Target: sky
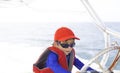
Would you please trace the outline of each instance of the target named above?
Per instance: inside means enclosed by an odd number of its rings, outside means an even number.
[[[6,2],[7,1],[1,0],[0,1],[0,23],[26,23],[24,22],[30,23],[28,22],[37,23],[49,23],[54,22],[58,23],[63,22],[70,22],[68,23],[75,22],[79,22],[92,21],[91,17],[90,17],[85,8],[81,2],[80,0],[20,0],[10,0]],[[119,22],[120,20],[120,10],[119,5],[120,1],[118,0],[88,0],[94,9],[97,13],[100,18],[105,22]]]

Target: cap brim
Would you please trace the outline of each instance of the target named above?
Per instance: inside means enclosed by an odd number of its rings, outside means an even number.
[[[70,37],[65,37],[60,39],[59,41],[64,41],[69,39],[73,39],[80,40],[80,38],[73,36],[68,36]]]

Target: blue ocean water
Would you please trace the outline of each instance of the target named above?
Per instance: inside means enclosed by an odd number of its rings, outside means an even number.
[[[30,23],[22,24],[18,23],[20,24],[6,24],[0,25],[0,42],[4,42],[17,43],[27,44],[32,47],[32,46],[41,47],[39,46],[47,47],[51,46],[53,42],[54,34],[57,28],[64,26],[68,27],[72,29],[76,36],[80,38],[80,41],[77,40],[76,42],[75,51],[76,51],[76,55],[85,59],[91,59],[93,57],[99,52],[103,49],[104,49],[104,38],[103,34],[94,23]],[[107,22],[104,24],[106,24],[105,26],[110,28],[116,31],[120,32],[120,22]],[[117,38],[113,36],[111,36],[111,42],[118,41],[116,42],[120,43],[120,39]],[[110,59],[108,62],[107,67],[113,58],[116,52],[111,52]],[[116,69],[120,69],[120,67],[119,62],[116,68]]]

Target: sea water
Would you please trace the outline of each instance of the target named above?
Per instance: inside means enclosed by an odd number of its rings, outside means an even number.
[[[6,24],[0,25],[0,49],[1,65],[1,69],[3,66],[3,68],[0,72],[5,73],[6,67],[9,68],[8,72],[13,73],[18,73],[31,72],[32,70],[32,65],[37,59],[42,51],[48,47],[52,45],[54,38],[54,34],[57,29],[58,28],[64,26],[68,27],[72,29],[76,36],[80,38],[80,40],[76,40],[76,45],[74,48],[77,56],[82,57],[80,58],[86,59],[88,60],[92,58],[99,52],[103,49],[104,49],[104,45],[105,46],[103,33],[95,24],[91,23],[23,23],[19,24],[14,23],[12,24]],[[120,32],[120,27],[119,22],[107,22],[105,26],[110,28],[115,31]],[[110,58],[107,63],[107,66],[109,66],[109,64],[114,58],[117,52],[111,52],[110,54]],[[116,40],[118,44],[120,44],[120,40],[117,38],[111,35],[110,37],[111,37],[110,41],[112,42],[116,42]],[[119,62],[116,68],[116,69],[120,69],[120,67]],[[19,72],[16,72],[17,71]]]

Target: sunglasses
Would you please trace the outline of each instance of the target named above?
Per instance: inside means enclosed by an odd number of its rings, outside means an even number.
[[[67,44],[69,43],[61,43],[59,42],[60,45],[64,48],[68,48],[69,47],[73,48],[75,45],[75,43]]]

